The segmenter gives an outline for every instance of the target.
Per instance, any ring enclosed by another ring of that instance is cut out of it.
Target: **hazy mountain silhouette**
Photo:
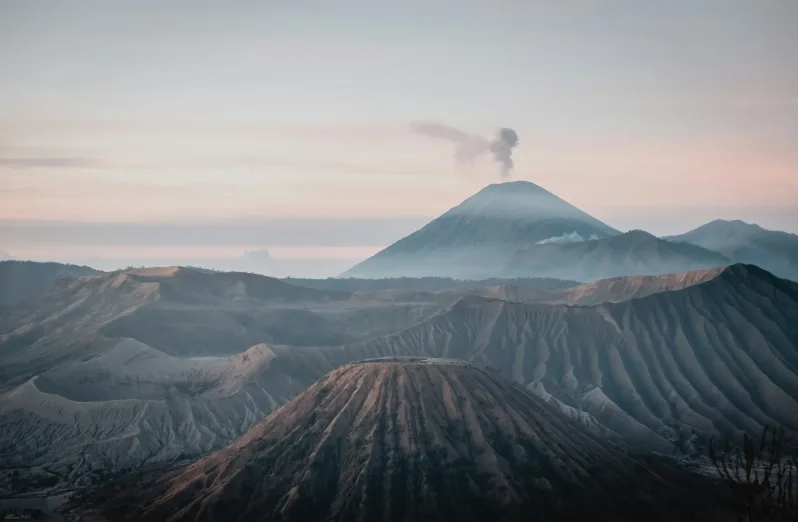
[[[731,221],[715,220],[682,235],[670,236],[664,239],[676,242],[685,242],[719,252],[734,262],[755,264],[779,276],[798,281],[798,235],[780,231],[767,230],[755,224],[751,224],[738,220]]]
[[[490,185],[414,233],[393,244],[344,273],[344,277],[378,278],[439,276],[472,279],[527,277],[587,281],[620,276],[672,273],[723,266],[731,262],[722,254],[693,245],[673,244],[639,230],[622,234],[535,184],[521,181]]]
[[[6,309],[0,313],[0,391],[62,363],[95,355],[106,349],[105,339],[133,338],[170,355],[181,357],[214,356],[229,357],[257,344],[318,345],[343,344],[402,329],[423,320],[453,301],[452,296],[416,293],[396,299],[393,295],[376,293],[357,295],[352,293],[295,286],[273,278],[254,274],[217,272],[193,268],[167,267],[125,270],[77,279],[63,279],[45,295]]]
[[[373,279],[363,278],[332,278],[318,279],[296,278],[283,278],[289,284],[323,290],[332,290],[352,292],[395,290],[405,290],[433,292],[438,291],[465,291],[493,286],[508,285],[539,291],[557,290],[577,286],[579,282],[550,278],[497,278],[473,280],[456,279],[448,277],[422,277],[418,278],[404,277],[392,278]]]
[[[400,240],[344,273],[344,277],[366,277],[370,278],[442,276],[469,279],[482,279],[497,276],[509,257],[521,246],[562,238],[566,240],[608,237],[617,234],[617,231],[533,183],[521,181],[490,185],[414,233]]]
[[[629,232],[601,239],[576,242],[538,244],[521,247],[510,259],[503,269],[504,275],[565,278],[583,281],[595,281],[601,279],[624,276],[668,274],[730,265],[729,259],[718,253],[695,245],[665,241],[641,230],[635,230]]]
[[[49,262],[45,263],[26,261],[8,260],[0,261],[0,305],[8,305],[33,296],[39,295],[50,289],[57,280],[63,277],[77,277],[101,273],[91,267]]]

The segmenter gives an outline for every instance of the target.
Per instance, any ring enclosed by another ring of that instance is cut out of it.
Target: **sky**
[[[535,182],[619,230],[642,228],[659,235],[681,233],[713,219],[739,219],[798,233],[798,2],[792,0],[546,1],[289,1],[167,2],[1,0],[0,17],[0,251],[15,258],[88,262],[101,268],[146,264],[197,264],[234,269],[250,262],[270,263],[276,275],[332,276],[412,231],[490,183],[501,181],[489,157],[464,166],[455,161],[452,144],[409,131],[413,122],[437,122],[487,137],[506,125],[520,136],[512,178]]]

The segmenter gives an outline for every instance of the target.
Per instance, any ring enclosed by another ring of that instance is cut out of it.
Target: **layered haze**
[[[411,122],[440,122],[470,135],[492,139],[496,130],[509,125],[521,139],[512,152],[514,179],[533,181],[620,231],[644,229],[657,236],[679,234],[715,219],[740,219],[772,229],[798,233],[795,141],[798,82],[796,8],[792,3],[762,5],[741,0],[696,6],[689,2],[646,4],[579,2],[571,6],[534,2],[501,10],[476,0],[462,10],[445,0],[423,11],[404,5],[368,5],[350,0],[332,6],[311,1],[318,16],[309,22],[304,8],[237,2],[230,6],[109,2],[40,7],[31,1],[0,7],[0,46],[16,51],[0,55],[0,100],[6,108],[0,121],[0,247],[13,258],[88,264],[105,270],[142,265],[191,265],[240,270],[245,252],[267,248],[286,263],[271,275],[333,276],[408,234],[497,179],[496,162],[487,154],[464,166],[453,158],[451,144],[410,131]],[[319,230],[302,237],[303,255],[276,253],[298,242],[276,233],[242,234],[253,220],[287,230]],[[101,225],[110,237],[100,246],[57,239],[64,226],[91,237]],[[190,228],[225,229],[239,239],[233,249],[223,233],[192,237],[191,250],[180,244]],[[341,262],[336,250],[362,238],[368,240]],[[380,233],[362,234],[376,220],[384,225]],[[330,233],[329,222],[337,221],[344,233]]]

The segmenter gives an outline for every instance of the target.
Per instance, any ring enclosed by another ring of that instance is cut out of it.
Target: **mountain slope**
[[[602,301],[589,307],[516,303],[449,294],[414,321],[386,335],[375,335],[365,341],[337,346],[267,346],[233,350],[245,338],[240,327],[219,329],[214,354],[195,350],[188,344],[171,354],[130,339],[105,339],[102,329],[75,330],[88,319],[102,321],[104,316],[75,309],[71,322],[48,321],[38,326],[50,342],[27,344],[13,374],[32,373],[0,397],[0,469],[18,468],[32,474],[49,473],[71,483],[88,480],[100,470],[115,472],[218,449],[332,369],[357,360],[389,356],[448,357],[488,364],[597,433],[623,440],[632,445],[670,453],[676,443],[678,451],[693,452],[697,448],[682,444],[684,434],[694,429],[700,437],[757,433],[762,425],[780,425],[798,433],[798,285],[751,266],[736,265],[725,269],[655,278],[627,278],[583,287],[582,295],[564,296],[572,302]],[[365,323],[393,313],[394,302],[361,301],[355,296],[334,306],[365,306],[337,314],[344,324],[366,312]],[[131,299],[152,299],[145,294],[137,298],[132,278],[115,290],[131,287],[114,306],[109,293],[114,289],[103,275],[92,285],[109,284],[101,310],[127,310]],[[188,338],[203,322],[182,324]],[[320,307],[325,303],[300,302],[297,306]],[[77,350],[74,343],[89,343],[90,350]],[[637,295],[646,295],[616,303],[605,302]],[[1,371],[10,367],[3,350]],[[269,314],[269,302],[255,302]],[[50,366],[43,365],[42,353],[48,354]],[[139,323],[147,336],[150,323]],[[246,371],[237,371],[247,361]]]
[[[344,277],[363,277],[368,278],[437,276],[473,279],[495,277],[507,258],[521,245],[561,238],[597,238],[615,235],[617,231],[538,186],[528,182],[520,181],[490,185],[419,230],[395,243],[344,273]]]
[[[451,302],[451,297],[417,293],[405,299],[395,299],[389,295],[359,295],[294,286],[269,277],[243,273],[222,273],[175,267],[129,270],[78,279],[62,280],[46,296],[0,310],[0,390],[23,382],[64,362],[98,354],[104,339],[133,338],[168,354],[176,356],[231,356],[259,343],[301,345],[342,344],[398,330],[421,321]]]
[[[748,265],[735,265],[720,272],[715,278],[687,288],[623,302],[584,307],[529,305],[468,297],[424,323],[401,332],[348,347],[328,349],[322,353],[333,364],[379,355],[420,355],[463,359],[485,363],[568,409],[583,412],[630,442],[664,450],[687,428],[706,436],[738,437],[742,432],[756,433],[765,425],[781,425],[798,434],[798,285]]]
[[[768,230],[754,224],[750,224],[737,220],[733,221],[715,220],[684,234],[665,238],[674,242],[685,242],[719,252],[735,262],[755,264],[773,273],[778,276],[798,281],[798,235],[785,232]]]
[[[271,363],[276,354],[262,344],[229,358],[201,359],[174,358],[133,340],[108,341],[106,349],[93,359],[73,361],[32,379],[0,396],[0,491],[11,489],[11,469],[19,473],[16,488],[55,477],[60,484],[86,485],[95,481],[103,482],[109,474],[135,469],[145,464],[204,454],[221,447],[297,393],[295,388],[284,386],[278,377],[268,384],[268,391],[256,379]]]
[[[42,294],[49,290],[57,280],[63,277],[79,277],[101,273],[89,267],[57,263],[43,263],[28,261],[0,260],[0,306],[12,304],[21,300]]]
[[[726,256],[694,245],[664,241],[640,229],[622,234],[601,239],[560,244],[556,243],[536,244],[520,248],[503,268],[502,273],[506,276],[522,277],[526,276],[564,278],[582,281],[591,281],[622,276],[667,274],[718,267],[730,264]]]
[[[590,520],[676,520],[687,513],[677,506],[688,497],[687,485],[700,483],[698,478],[663,465],[650,465],[606,444],[529,392],[499,377],[495,372],[452,361],[416,359],[391,359],[355,363],[333,371],[226,448],[195,463],[133,487],[114,492],[101,508],[110,520],[165,521],[320,521],[379,520],[383,521],[576,520],[590,514]]]

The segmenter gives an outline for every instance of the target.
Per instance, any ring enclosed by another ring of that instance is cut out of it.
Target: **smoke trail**
[[[490,143],[490,149],[494,156],[494,159],[502,164],[501,171],[502,177],[509,177],[514,165],[512,157],[512,151],[518,144],[518,136],[515,130],[508,128],[501,128],[497,133],[497,137]]]
[[[456,144],[455,157],[458,162],[472,162],[480,156],[489,152],[493,155],[494,160],[500,163],[500,175],[507,178],[513,169],[514,163],[512,157],[512,151],[518,144],[518,136],[515,130],[508,128],[500,128],[492,141],[480,136],[470,134],[456,128],[433,122],[411,124],[411,131],[421,134],[450,141]]]

